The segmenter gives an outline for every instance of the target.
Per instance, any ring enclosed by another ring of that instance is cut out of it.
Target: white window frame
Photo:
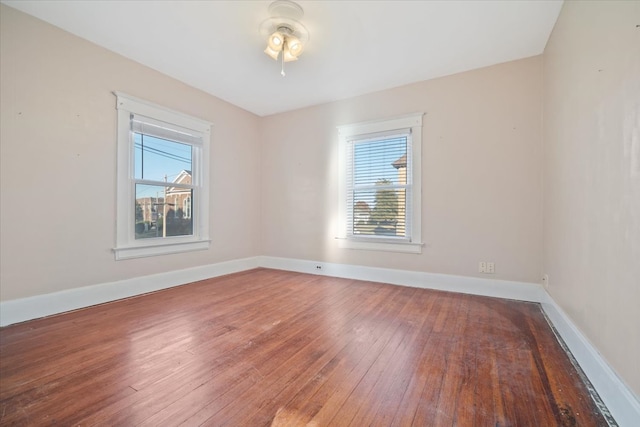
[[[388,119],[338,126],[339,140],[339,169],[340,173],[339,190],[339,214],[337,239],[339,248],[367,250],[374,250],[417,254],[422,252],[421,221],[421,212],[422,208],[421,197],[421,169],[422,121],[424,113],[416,113]],[[409,129],[409,136],[407,142],[410,146],[411,152],[411,164],[407,166],[408,179],[411,183],[411,200],[406,202],[410,207],[410,223],[406,224],[407,230],[407,238],[391,238],[387,236],[360,236],[350,235],[347,231],[349,227],[348,218],[352,217],[353,213],[349,214],[348,193],[348,170],[354,170],[348,167],[348,162],[353,161],[349,151],[353,149],[353,141],[359,139],[365,139],[367,135],[391,133],[395,131]]]
[[[113,249],[116,260],[162,255],[208,249],[210,245],[209,230],[209,161],[210,153],[211,123],[119,92],[114,92],[117,98],[117,188],[116,245]],[[195,218],[193,222],[193,234],[188,236],[177,236],[143,239],[135,239],[135,161],[133,133],[131,129],[131,115],[141,115],[173,126],[177,129],[189,129],[201,139],[201,144],[196,143],[192,144],[192,181],[194,194],[192,208]]]

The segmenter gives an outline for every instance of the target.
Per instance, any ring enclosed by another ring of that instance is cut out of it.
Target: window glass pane
[[[406,237],[406,216],[407,190],[397,186],[407,184],[407,137],[395,137],[384,139],[356,142],[353,147],[353,206],[352,225],[353,235],[364,235],[402,237]]]
[[[184,188],[141,184],[136,184],[135,217],[135,239],[152,238],[158,238],[174,236],[193,235],[193,215],[192,210],[193,190]]]
[[[394,184],[406,184],[406,167],[407,137],[401,137],[397,138],[360,142],[354,143],[354,186],[365,185],[376,185],[381,181],[385,180]]]
[[[369,190],[356,190],[353,194],[354,205],[353,212],[353,235],[367,235],[401,237],[406,237],[406,190],[390,188],[380,184],[378,188]]]
[[[185,171],[191,174],[192,168],[192,146],[188,144],[180,143],[159,138],[139,133],[134,133],[135,173],[135,178],[140,179],[160,181],[174,182],[180,176],[181,172]]]

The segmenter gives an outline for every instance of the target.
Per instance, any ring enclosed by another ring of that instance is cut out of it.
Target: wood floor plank
[[[491,337],[494,323],[487,321],[490,317],[490,309],[485,305],[476,303],[475,308],[474,325],[476,341],[474,354],[476,375],[476,387],[475,392],[477,397],[474,402],[474,416],[472,425],[478,426],[499,425],[506,425],[506,421],[503,417],[504,412],[500,389],[497,379],[495,340]]]
[[[241,359],[248,366],[241,366],[237,373],[237,364],[230,365],[222,375],[229,378],[223,379],[219,377],[188,394],[152,417],[145,421],[145,425],[154,425],[183,422],[188,419],[190,425],[198,425],[217,413],[216,419],[219,424],[224,422],[226,415],[220,414],[228,405],[229,401],[240,399],[247,402],[254,401],[258,387],[251,387],[259,381],[261,387],[265,387],[269,382],[268,377],[273,377],[273,372],[287,364],[301,364],[293,358],[303,349],[309,348],[314,336],[322,333],[322,325],[307,321],[309,317],[313,317],[319,310],[324,310],[320,307],[305,308],[302,312],[302,316],[286,319],[274,326],[274,330],[268,341],[263,342],[258,350]],[[331,304],[338,310],[345,303],[345,292],[340,292],[324,302]],[[234,377],[242,376],[242,371],[249,371],[254,373],[256,379],[242,382],[232,381]],[[284,337],[280,335],[278,329],[288,327],[288,335]],[[247,412],[247,408],[234,406],[231,410]],[[202,407],[202,402],[210,401],[206,406]],[[287,327],[290,322],[297,326]],[[198,402],[198,405],[192,405],[191,402]],[[215,400],[209,396],[216,396]]]
[[[302,347],[290,358],[281,362],[266,375],[258,388],[247,390],[238,398],[244,402],[248,402],[246,406],[241,407],[237,405],[223,408],[220,412],[215,413],[211,412],[211,408],[207,408],[207,412],[201,412],[196,415],[201,419],[203,415],[208,414],[207,422],[223,425],[227,421],[234,425],[259,425],[271,422],[274,413],[278,410],[277,406],[286,396],[294,394],[306,383],[313,380],[319,370],[340,353],[355,337],[357,329],[353,327],[353,320],[362,314],[361,308],[368,307],[372,304],[384,305],[387,292],[372,293],[366,288],[362,288],[369,296],[356,297],[358,303],[348,302],[348,306],[353,309],[341,310],[341,304],[337,304],[332,310],[342,312],[338,319],[328,324],[320,324],[312,333],[314,338],[307,345]],[[264,388],[271,391],[267,394],[263,393]],[[194,419],[190,419],[187,424],[193,424]]]
[[[441,325],[446,318],[446,314],[452,314],[453,310],[443,308],[447,306],[444,300],[449,294],[442,293],[431,296],[433,309],[428,317],[430,329],[421,348],[416,348],[416,350],[421,352],[415,364],[415,370],[410,379],[407,389],[400,402],[390,426],[408,426],[412,424],[416,415],[417,408],[422,407],[427,407],[429,402],[421,400],[423,392],[428,385],[430,390],[436,390],[440,386],[437,375],[433,375],[433,357],[440,354],[431,350],[434,348],[440,348],[441,335],[436,332],[436,324]]]
[[[440,311],[435,320],[433,331],[433,337],[429,342],[429,346],[421,362],[426,378],[419,397],[413,404],[413,408],[409,413],[413,412],[411,419],[411,425],[432,425],[438,414],[438,406],[439,398],[447,384],[445,381],[447,360],[449,355],[452,339],[460,339],[460,337],[454,337],[452,331],[447,331],[447,325],[455,324],[459,314],[457,308],[461,301],[448,293],[440,302],[448,308]]]
[[[286,414],[286,417],[295,418],[297,423],[308,423],[324,406],[331,407],[333,411],[337,411],[371,367],[382,351],[388,347],[395,347],[402,334],[395,334],[402,326],[396,314],[403,310],[416,290],[411,290],[409,294],[396,292],[386,305],[366,322],[362,323],[363,333],[362,338],[349,346],[349,350],[323,367],[318,373],[312,382],[306,384],[304,388],[289,401],[279,409],[280,414]]]
[[[391,425],[396,414],[402,410],[402,404],[414,388],[414,379],[418,378],[424,349],[429,341],[433,327],[433,318],[437,317],[437,313],[440,308],[438,301],[439,296],[420,292],[416,297],[418,297],[418,309],[425,314],[421,320],[416,320],[414,333],[409,340],[403,342],[403,347],[394,362],[392,371],[380,381],[380,389],[376,392],[382,395],[382,403],[374,414],[370,411],[364,411],[364,416],[370,415],[372,420],[380,421],[383,425]]]
[[[133,374],[135,377],[139,370],[148,366],[155,367],[153,361],[143,360],[128,358],[123,358],[127,363],[120,366],[124,371],[115,370],[112,377],[122,381],[122,382],[114,384],[113,389],[119,392],[124,389],[127,400],[121,401],[117,401],[116,404],[126,404],[131,402],[132,396],[128,389],[134,382],[130,379]],[[87,394],[82,394],[78,396],[79,400],[78,404],[82,406],[89,406],[92,401],[99,399],[103,402],[107,402],[101,394],[110,392],[107,388],[102,388]],[[74,358],[69,358],[70,367],[66,371],[62,371],[56,375],[66,375],[66,377],[75,382],[77,379],[76,373],[82,371],[78,371]],[[101,341],[96,343],[97,348],[101,350],[96,353],[97,357],[92,360],[98,366],[101,362],[103,357],[113,356],[113,352],[104,352],[101,348]],[[161,341],[164,342],[164,338],[163,333],[166,330],[164,321],[158,323],[157,331],[159,336],[163,338]],[[78,416],[81,411],[74,411],[72,407],[68,407],[56,410],[58,417],[65,414],[65,408],[73,412],[74,416]],[[165,297],[171,304],[175,304],[175,298],[172,298],[172,292],[168,292],[162,295],[155,295]],[[140,346],[137,351],[134,350],[136,357],[141,355],[146,354],[146,346]],[[50,386],[53,382],[50,377],[43,377],[41,380]],[[162,378],[171,378],[170,372],[165,371],[164,373],[160,372]],[[162,358],[162,354],[155,353],[154,358]],[[130,334],[127,344],[130,345],[132,336]],[[139,329],[135,327],[133,335],[134,337]],[[71,422],[73,419],[63,419],[61,421]],[[142,316],[143,310],[135,310]],[[180,325],[176,324],[174,328],[180,330]],[[75,342],[67,340],[72,347]],[[159,339],[151,336],[152,342]],[[152,313],[154,317],[158,317],[158,313]],[[134,369],[132,370],[130,365],[133,365]],[[99,412],[93,416],[99,416]],[[48,365],[55,366],[55,363]],[[55,405],[55,400],[51,405]],[[136,320],[136,327],[138,323]]]
[[[314,371],[306,371],[312,375],[307,375],[306,381],[299,382],[297,386],[290,389],[288,393],[281,396],[280,406],[276,409],[276,413],[285,414],[290,418],[294,416],[310,418],[308,410],[297,409],[296,405],[310,405],[315,406],[314,399],[318,399],[318,393],[322,394],[322,389],[327,381],[337,372],[344,372],[343,369],[348,369],[350,362],[361,359],[371,346],[371,340],[377,339],[369,333],[370,331],[358,325],[354,325],[353,328],[357,335],[355,340],[347,343],[345,347],[332,358],[327,361],[321,365],[316,365]],[[360,324],[371,319],[373,312],[383,317],[393,311],[395,290],[390,290],[389,296],[386,300],[382,300],[372,308],[371,306]],[[311,398],[306,400],[305,396]]]
[[[319,420],[319,424],[324,425],[334,422],[353,425],[365,425],[369,422],[366,418],[367,415],[373,415],[366,402],[372,400],[384,402],[385,397],[389,397],[384,387],[385,379],[391,379],[390,374],[401,355],[402,351],[406,349],[406,343],[414,338],[416,329],[412,322],[408,322],[405,314],[415,309],[416,293],[398,315],[398,326],[391,338],[373,360],[366,373],[346,398],[341,402],[339,411],[332,410],[328,404],[322,408],[313,420]]]
[[[366,289],[375,289],[369,296],[360,299],[354,310],[346,311],[340,310],[339,315],[332,318],[331,322],[322,326],[313,342],[296,354],[296,358],[289,359],[267,377],[262,385],[268,387],[271,393],[257,393],[256,390],[251,390],[240,398],[249,404],[247,408],[240,408],[243,415],[232,420],[238,425],[261,425],[270,424],[283,402],[287,402],[307,384],[314,381],[324,367],[339,359],[351,349],[348,345],[354,341],[361,340],[362,331],[357,325],[371,314],[370,309],[376,310],[386,305],[387,298],[391,293],[391,289],[365,284]],[[217,421],[218,417],[208,419],[213,423]],[[356,282],[355,286],[362,286],[363,282]]]
[[[600,426],[608,425],[537,304],[264,269],[256,269],[0,329],[0,425],[37,426],[41,425],[284,426],[312,425],[317,426],[561,425]]]
[[[167,406],[173,403],[182,396],[210,381],[214,381],[220,372],[233,366],[235,360],[242,360],[252,354],[255,348],[263,349],[273,332],[258,326],[267,323],[265,319],[282,318],[284,309],[293,303],[289,300],[287,303],[264,309],[259,314],[254,312],[254,323],[247,325],[248,333],[242,328],[237,328],[228,334],[220,336],[220,340],[208,350],[198,352],[194,355],[193,362],[186,365],[155,382],[137,386],[138,393],[81,421],[89,424],[100,418],[105,414],[112,414],[109,418],[117,423],[133,418],[141,422]],[[295,292],[288,297],[300,311],[304,313],[304,306],[299,304],[302,300],[301,294]],[[243,366],[239,368],[239,374],[234,378],[243,380],[246,375],[254,375],[253,371],[249,371]],[[304,286],[312,277],[308,276],[297,280]],[[310,289],[308,296],[312,297],[322,290]],[[207,355],[206,359],[197,356],[199,354]],[[238,312],[238,316],[242,316],[244,312]],[[279,344],[277,339],[273,345]]]

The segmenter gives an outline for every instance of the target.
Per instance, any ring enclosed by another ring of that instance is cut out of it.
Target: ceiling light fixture
[[[290,0],[275,0],[268,8],[271,17],[262,22],[260,29],[260,33],[267,38],[267,46],[264,52],[276,61],[280,56],[281,62],[281,75],[285,77],[284,66],[284,62],[296,61],[304,49],[304,45],[309,39],[309,34],[306,28],[299,20],[304,14],[302,7]]]

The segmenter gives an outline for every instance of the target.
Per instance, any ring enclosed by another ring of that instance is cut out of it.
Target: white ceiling
[[[310,32],[310,39],[299,61],[285,64],[286,77],[280,77],[280,64],[264,54],[265,40],[259,33],[259,26],[268,16],[269,1],[19,1],[2,0],[6,4],[225,100],[235,105],[262,116],[345,98],[490,65],[536,55],[542,53],[562,6],[562,1],[525,0],[427,1],[298,1],[306,13],[301,20]]]

